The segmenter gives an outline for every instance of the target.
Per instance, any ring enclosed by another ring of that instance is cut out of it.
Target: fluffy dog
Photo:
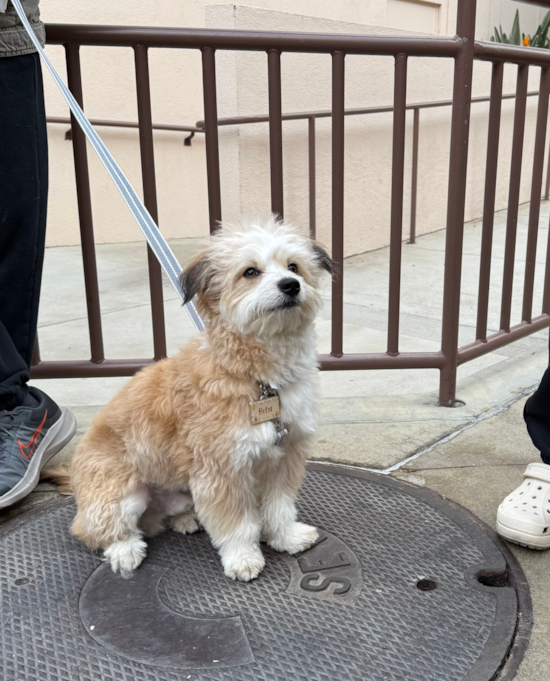
[[[180,277],[187,302],[196,296],[197,307],[206,321],[206,331],[186,345],[178,354],[140,371],[105,407],[81,441],[70,467],[70,483],[78,508],[71,531],[92,549],[102,549],[113,570],[128,578],[147,554],[144,536],[151,536],[168,526],[184,534],[196,531],[200,523],[208,532],[229,578],[246,581],[256,578],[265,566],[259,538],[276,550],[294,554],[309,548],[319,537],[315,528],[296,521],[295,498],[304,476],[305,463],[318,421],[318,376],[316,341],[313,322],[320,305],[319,284],[323,270],[332,271],[332,261],[321,247],[286,224],[273,219],[238,226],[224,225],[213,238],[211,245],[190,264]],[[280,398],[280,422],[251,423],[251,403],[259,401],[261,385],[277,388]],[[284,427],[288,432],[282,441],[277,431]]]

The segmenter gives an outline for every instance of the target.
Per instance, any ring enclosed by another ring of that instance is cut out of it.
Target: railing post
[[[546,141],[546,130],[548,122],[549,97],[550,93],[550,67],[542,68],[541,72],[535,142],[530,202],[529,220],[525,270],[522,315],[522,322],[532,323],[532,309],[536,262],[537,241],[540,213],[541,191]]]
[[[308,119],[308,153],[309,193],[309,234],[312,239],[316,239],[316,160],[315,117],[311,115]]]
[[[284,214],[283,169],[282,115],[281,74],[281,53],[277,50],[269,50],[268,55],[269,128],[270,150],[271,199],[271,209],[273,213],[282,219]]]
[[[134,46],[136,74],[136,84],[142,177],[144,204],[158,226],[158,214],[155,169],[149,71],[147,47],[140,45]],[[152,321],[153,334],[154,358],[159,360],[167,356],[164,305],[161,266],[148,244],[147,247]]]
[[[446,238],[442,336],[442,353],[444,357],[444,365],[440,374],[439,400],[442,405],[453,406],[456,398],[456,381],[458,362],[458,343],[461,275],[467,167],[474,46],[476,0],[462,0],[458,4],[457,35],[462,41],[460,53],[455,59],[454,74],[450,156],[449,163],[449,182],[447,212],[447,231]]]
[[[215,232],[222,218],[220,172],[217,108],[215,56],[215,50],[209,47],[203,47],[202,52],[203,82],[204,118],[207,175],[210,233]]]
[[[418,107],[413,108],[413,130],[412,155],[411,197],[410,224],[409,244],[416,244],[416,225],[417,203],[417,189],[418,167],[419,124],[419,115],[420,111]]]
[[[391,205],[390,230],[389,279],[389,290],[387,351],[389,355],[397,356],[399,350],[400,294],[403,227],[403,204],[406,110],[407,68],[407,54],[397,54],[395,58],[392,161]]]
[[[345,113],[345,53],[337,51],[332,54],[332,257],[335,264],[336,273],[333,277],[332,288],[332,323],[331,355],[340,358],[343,354],[343,287],[344,229],[344,185]]]
[[[493,64],[492,73],[486,164],[486,171],[483,212],[481,249],[476,332],[476,340],[487,341],[487,328],[490,282],[495,202],[498,164],[498,153],[501,117],[503,78],[504,64],[501,62]]]
[[[90,343],[91,349],[91,362],[100,363],[104,361],[104,352],[97,271],[90,188],[86,141],[85,135],[71,112],[71,124],[73,149],[81,241]],[[67,68],[68,86],[79,105],[83,108],[83,98],[79,50],[79,45],[73,43],[65,44]]]
[[[500,326],[500,330],[510,331],[516,245],[518,216],[520,193],[521,171],[523,154],[526,108],[526,102],[529,68],[528,64],[520,64],[518,68],[515,105],[510,177],[509,184],[507,217],[504,258]]]

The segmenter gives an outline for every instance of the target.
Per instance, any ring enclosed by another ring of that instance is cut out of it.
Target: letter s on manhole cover
[[[343,604],[352,604],[362,591],[362,570],[358,559],[348,546],[339,538],[323,530],[319,530],[320,536],[317,542],[308,550],[295,556],[284,556],[291,573],[291,579],[287,593],[310,597],[319,600]]]

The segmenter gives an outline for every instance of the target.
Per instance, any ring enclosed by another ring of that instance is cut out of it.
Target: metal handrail
[[[340,51],[350,54],[394,56],[403,53],[413,56],[438,57],[456,57],[463,47],[463,40],[457,36],[427,38],[422,37],[324,33],[218,29],[149,27],[132,26],[58,24],[46,24],[46,39],[48,44],[66,45],[70,43],[89,46],[134,47],[138,45],[153,48],[174,48],[253,51],[265,52],[272,50],[284,52],[331,54]]]
[[[245,124],[265,122],[269,122],[269,115],[254,115],[252,116],[234,117],[218,118],[218,126],[240,124]],[[282,114],[282,120],[296,120],[312,118],[323,118],[332,116],[332,110],[322,110],[318,111],[298,112],[293,113]],[[345,116],[381,113],[390,113],[394,111],[393,105],[388,105],[377,107],[353,108],[344,110]],[[442,100],[438,101],[412,103],[405,106],[406,110],[433,108],[451,106],[453,100]],[[471,98],[471,103],[490,102],[490,96],[480,96]],[[516,96],[515,92],[510,94],[502,95],[502,99],[514,99]],[[197,128],[204,128],[204,121],[201,120],[196,123]],[[538,96],[538,91],[527,92],[527,96]]]
[[[89,119],[92,125],[96,126],[105,127],[130,128],[139,129],[139,122],[98,119]],[[159,124],[153,123],[152,126],[153,130],[157,130],[170,131],[203,133],[205,129],[194,126],[186,126],[171,124]],[[48,123],[59,124],[70,124],[72,120],[68,117],[58,117],[48,116],[46,120]]]

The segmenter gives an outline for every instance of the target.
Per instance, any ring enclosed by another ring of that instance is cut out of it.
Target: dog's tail
[[[73,493],[70,477],[69,466],[62,464],[47,466],[40,472],[40,479],[48,481],[59,486],[59,494],[68,495],[72,495]]]

